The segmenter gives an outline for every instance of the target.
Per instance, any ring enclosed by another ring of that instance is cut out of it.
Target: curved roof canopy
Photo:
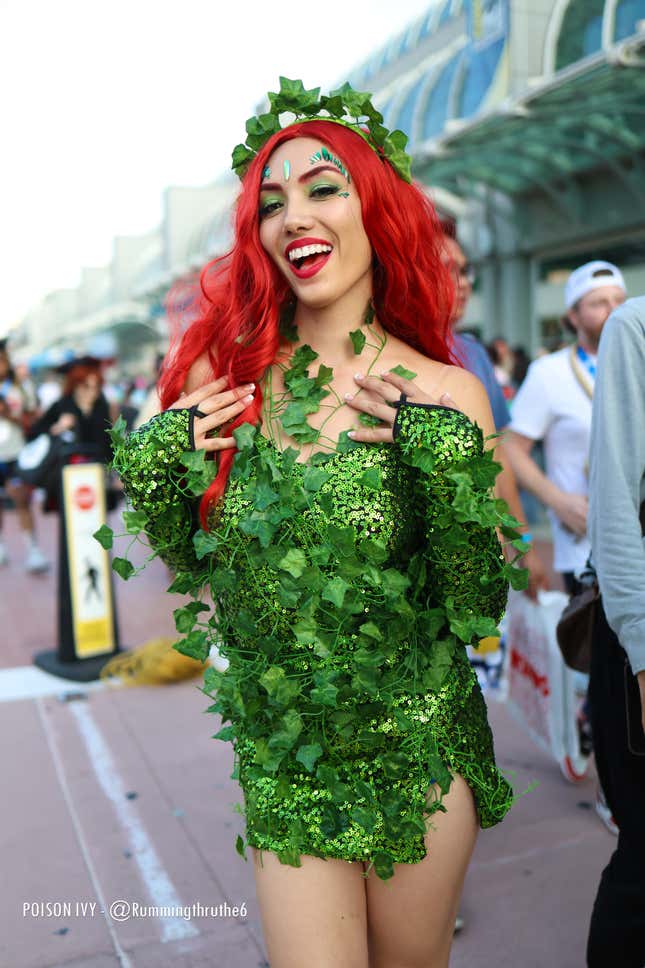
[[[413,155],[413,171],[416,176],[461,195],[477,194],[477,182],[509,195],[540,189],[553,193],[552,187],[588,170],[609,165],[640,199],[644,183],[642,154],[645,150],[645,41],[645,37],[632,39],[560,72],[550,81],[523,98],[502,105],[493,112],[418,148]]]

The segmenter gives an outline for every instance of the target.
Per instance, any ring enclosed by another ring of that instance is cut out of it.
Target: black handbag
[[[564,610],[556,627],[556,636],[565,664],[573,670],[584,673],[589,673],[591,665],[591,648],[593,629],[597,607],[601,593],[596,579],[581,591],[573,595]]]
[[[573,670],[589,674],[591,665],[591,647],[593,630],[597,607],[601,597],[595,570],[590,556],[580,577],[583,587],[581,591],[571,596],[569,603],[565,608],[556,628],[556,636],[565,664]],[[645,535],[645,501],[641,506],[639,515],[641,528],[641,533]]]

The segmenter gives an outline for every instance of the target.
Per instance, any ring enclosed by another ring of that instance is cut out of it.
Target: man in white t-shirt
[[[519,483],[546,505],[552,526],[554,549],[554,568],[563,575],[567,590],[572,591],[575,586],[575,575],[584,568],[590,548],[587,536],[588,486],[588,468],[593,388],[599,339],[607,318],[626,298],[625,282],[619,269],[609,262],[593,261],[578,268],[569,277],[565,288],[566,322],[576,335],[576,343],[532,363],[513,403],[511,424],[506,439],[508,453]],[[537,440],[544,443],[545,473],[533,459],[531,452]]]
[[[570,275],[565,288],[566,324],[577,336],[574,344],[532,363],[513,403],[511,425],[506,437],[508,455],[520,484],[546,505],[551,522],[554,548],[554,568],[561,573],[567,591],[572,594],[580,589],[576,576],[584,569],[590,550],[587,532],[589,456],[593,391],[600,334],[609,316],[627,298],[623,275],[615,265],[602,261],[592,261],[578,268]],[[591,730],[588,705],[586,701],[578,715],[581,749],[591,753]],[[596,799],[596,811],[612,834],[619,833],[600,787]],[[533,459],[531,452],[537,440],[544,443],[545,473]]]

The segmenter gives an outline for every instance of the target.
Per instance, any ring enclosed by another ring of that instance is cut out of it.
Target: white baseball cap
[[[567,311],[584,296],[591,291],[606,286],[617,286],[626,292],[626,286],[622,273],[614,264],[601,260],[597,260],[586,263],[572,272],[567,281],[565,288],[565,304]]]

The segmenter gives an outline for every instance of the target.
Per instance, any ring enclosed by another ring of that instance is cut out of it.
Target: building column
[[[497,265],[497,290],[495,299],[498,314],[496,335],[501,335],[512,345],[522,345],[530,354],[536,349],[539,341],[535,303],[537,267],[533,259],[525,255],[501,257]]]

